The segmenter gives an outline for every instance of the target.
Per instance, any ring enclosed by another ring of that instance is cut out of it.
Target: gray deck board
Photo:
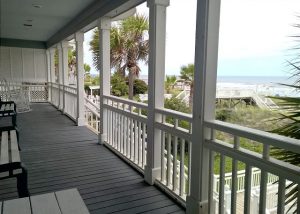
[[[29,188],[31,195],[42,194],[72,188],[77,188],[91,213],[141,213],[145,212],[154,213],[171,213],[173,212],[184,213],[184,210],[155,187],[147,185],[144,181],[142,176],[106,148],[97,144],[98,136],[85,127],[77,127],[72,120],[62,114],[49,104],[33,104],[31,112],[18,115],[18,126],[20,130],[20,136],[21,158],[25,164],[28,170]],[[0,201],[17,198],[16,180],[13,178],[0,181]]]

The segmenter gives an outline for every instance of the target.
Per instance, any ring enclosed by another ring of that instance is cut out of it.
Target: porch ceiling
[[[49,1],[43,0],[15,0],[3,1],[1,0],[1,31],[0,37],[3,38],[19,39],[24,40],[47,41],[51,36],[77,16],[81,11],[95,0],[53,0]],[[32,25],[32,27],[27,27],[23,25],[25,24]],[[36,8],[40,6],[42,8]]]
[[[0,38],[37,41],[41,41],[46,42],[46,46],[50,47],[66,38],[71,39],[74,33],[80,30],[86,31],[96,26],[96,19],[102,16],[108,16],[113,18],[119,15],[145,1],[146,0],[53,0],[49,1],[45,0],[12,0],[6,1],[0,0]],[[23,26],[26,25],[33,25],[31,26]]]

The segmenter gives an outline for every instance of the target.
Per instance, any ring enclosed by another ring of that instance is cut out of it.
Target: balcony
[[[163,213],[169,212],[184,213],[182,208],[155,187],[146,184],[141,174],[134,170],[111,152],[108,148],[98,145],[98,136],[86,127],[79,127],[69,118],[64,116],[51,105],[45,103],[43,104],[33,104],[31,113],[18,114],[18,124],[20,131],[20,147],[22,148],[21,157],[27,168],[29,173],[29,190],[32,195],[41,194],[74,187],[78,189],[88,208],[91,213],[138,213],[142,212]],[[18,197],[14,178],[6,180],[2,180],[0,184],[0,201],[16,198]]]
[[[148,0],[150,26],[149,33],[149,66],[148,105],[110,95],[110,27],[113,20],[124,17],[124,13],[145,1],[134,0],[114,1],[75,1],[54,1],[46,12],[61,20],[54,20],[44,14],[38,14],[53,25],[41,24],[35,34],[20,30],[17,23],[9,23],[10,13],[17,14],[16,1],[3,4],[4,30],[1,31],[1,73],[8,83],[0,85],[1,99],[7,99],[7,93],[16,90],[23,91],[31,105],[32,112],[17,115],[20,129],[21,156],[28,168],[29,178],[29,189],[32,195],[74,187],[78,188],[91,213],[183,213],[281,213],[285,213],[290,207],[285,205],[286,184],[300,184],[300,167],[271,157],[270,148],[275,147],[300,154],[299,140],[289,138],[215,120],[216,81],[218,58],[218,43],[220,4],[218,0],[198,1],[197,17],[193,114],[187,114],[165,109],[162,93],[164,89],[166,21],[165,13],[169,4],[168,0]],[[100,103],[95,103],[85,97],[83,83],[83,51],[84,32],[95,27],[99,28],[100,58]],[[68,81],[68,50],[71,39],[76,46],[76,84],[70,85]],[[0,182],[0,201],[18,197],[14,179]],[[263,144],[262,154],[246,149],[240,142],[242,138]],[[62,15],[57,9],[70,3],[70,8]],[[216,157],[219,157],[219,173],[215,174],[214,170]],[[220,132],[230,136],[229,140],[225,141],[218,138]],[[232,165],[229,173],[225,173],[227,159]],[[59,67],[55,68],[55,54],[57,50]],[[300,211],[300,194],[295,202]],[[27,15],[37,15],[35,10],[30,9]],[[244,170],[237,170],[240,163],[244,165]]]

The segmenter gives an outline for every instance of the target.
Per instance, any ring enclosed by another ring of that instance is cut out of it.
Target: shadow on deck
[[[91,213],[156,213],[184,213],[183,209],[176,204],[154,186],[149,186],[143,181],[143,177],[106,148],[97,144],[97,135],[85,127],[77,127],[68,117],[64,116],[52,106],[48,104],[32,104],[33,112],[18,114],[18,126],[20,130],[20,145],[22,149],[21,156],[23,161],[27,167],[29,175],[29,190],[32,195],[55,191],[74,187],[78,189],[87,206]],[[17,197],[16,181],[13,179],[1,180],[0,187],[0,201],[15,198]]]

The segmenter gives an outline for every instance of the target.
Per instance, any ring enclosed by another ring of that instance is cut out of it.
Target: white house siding
[[[46,50],[42,49],[23,48],[13,47],[8,47],[0,46],[0,77],[5,79],[9,81],[18,82],[47,82],[47,75],[46,71],[47,66],[46,61]]]

